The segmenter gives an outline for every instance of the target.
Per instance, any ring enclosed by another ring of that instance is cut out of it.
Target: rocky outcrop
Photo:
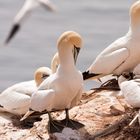
[[[47,114],[45,114],[41,115],[42,120],[34,116],[33,116],[24,122],[20,123],[20,117],[15,116],[7,113],[1,113],[0,116],[0,138],[3,140],[7,140],[11,139],[16,140],[34,140],[32,139],[39,140],[45,140],[49,139],[56,140],[92,140],[96,139],[105,140],[110,140],[115,138],[118,140],[120,140],[127,135],[128,139],[130,138],[138,137],[138,135],[133,133],[134,132],[140,132],[139,127],[133,126],[128,126],[137,111],[133,109],[130,108],[124,100],[125,99],[118,99],[117,95],[120,91],[101,91],[99,92],[89,91],[84,93],[81,101],[79,105],[75,107],[70,110],[70,115],[71,119],[73,119],[83,124],[85,126],[77,130],[74,130],[70,128],[64,128],[61,133],[48,134],[47,127],[48,122],[48,118]],[[64,118],[66,113],[62,112],[57,112],[53,114],[55,118],[56,119],[60,120]],[[135,123],[138,125],[136,121]]]

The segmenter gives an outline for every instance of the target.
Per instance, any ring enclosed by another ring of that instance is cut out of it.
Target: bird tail
[[[89,71],[86,71],[82,73],[83,77],[83,80],[94,79],[92,80],[97,79],[98,79],[104,76],[103,74],[90,73]]]
[[[36,111],[34,111],[29,109],[27,112],[20,120],[21,121],[25,120],[25,119],[33,113]]]

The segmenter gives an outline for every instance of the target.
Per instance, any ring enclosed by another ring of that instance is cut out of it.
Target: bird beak
[[[80,48],[79,48],[75,46],[74,47],[74,55],[73,53],[74,57],[74,61],[76,65],[77,58],[80,51]]]
[[[14,24],[12,27],[8,36],[6,39],[5,44],[8,44],[10,41],[15,35],[19,30],[20,29],[20,25],[18,24]]]
[[[50,75],[46,74],[43,74],[41,78],[44,79],[48,78]]]
[[[39,3],[40,1],[40,5],[41,3],[43,7],[44,5],[44,8],[46,8],[51,11],[55,12],[56,10],[56,9],[55,5],[48,0],[40,0]]]
[[[24,120],[33,113],[36,111],[34,111],[29,109],[28,112],[19,120],[22,121]]]

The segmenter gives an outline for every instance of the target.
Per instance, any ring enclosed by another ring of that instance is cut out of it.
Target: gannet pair
[[[37,91],[37,87],[39,87],[39,86],[43,81],[45,79],[53,73],[55,73],[56,70],[59,64],[59,60],[56,60],[60,58],[58,58],[58,54],[56,53],[53,58],[51,64],[51,69],[47,67],[41,67],[36,70],[34,76],[34,80],[23,82],[16,84],[8,88],[1,93],[0,94],[0,110],[3,111],[9,112],[13,114],[19,115],[23,115],[24,114],[29,110],[30,104],[30,100],[33,93]]]
[[[25,0],[25,2],[23,6],[14,19],[14,21],[11,29],[9,35],[8,33],[8,37],[7,37],[5,42],[6,44],[10,42],[10,41],[14,36],[19,29],[20,29],[21,25],[27,17],[28,17],[32,10],[39,6],[43,6],[44,8],[49,10],[51,11],[55,11],[56,8],[55,7],[49,0]]]
[[[56,73],[55,73],[51,75],[45,80],[44,80],[38,88],[38,90],[32,95],[31,100],[31,105],[29,110],[24,116],[21,120],[21,121],[25,119],[31,114],[36,111],[37,111],[41,112],[45,110],[48,112],[49,118],[49,130],[50,132],[55,131],[59,131],[57,130],[52,130],[57,128],[57,123],[52,118],[50,112],[60,110],[64,110],[65,108],[66,114],[66,118],[63,122],[66,126],[70,124],[71,122],[69,118],[68,109],[69,109],[76,105],[80,100],[82,95],[83,87],[83,78],[81,72],[80,72],[76,69],[75,65],[79,51],[82,46],[82,40],[81,36],[77,33],[72,31],[69,31],[65,32],[59,37],[57,45],[58,47],[59,62],[60,62],[59,66],[57,69]]]
[[[91,78],[96,79],[96,78],[100,78],[104,76],[112,74],[118,76],[122,74],[122,72],[127,71],[132,71],[135,66],[139,63],[140,63],[140,0],[139,0],[133,4],[130,9],[130,27],[128,33],[124,36],[120,38],[114,42],[102,51],[97,57],[90,67],[84,72],[83,73],[84,80]]]
[[[124,98],[127,102],[130,105],[135,108],[138,108],[136,107],[140,108],[140,64],[136,66],[133,72],[134,73],[124,73],[120,76],[118,80],[121,92],[121,93],[124,97]]]

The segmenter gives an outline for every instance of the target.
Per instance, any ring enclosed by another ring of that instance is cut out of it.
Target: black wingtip
[[[83,77],[83,80],[86,80],[93,77],[100,75],[101,74],[89,73],[89,71],[86,71],[82,73]]]
[[[5,107],[0,104],[0,108],[4,108]]]
[[[11,29],[9,34],[5,42],[5,44],[8,44],[12,38],[13,38],[20,28],[20,25],[18,24],[14,24]]]

